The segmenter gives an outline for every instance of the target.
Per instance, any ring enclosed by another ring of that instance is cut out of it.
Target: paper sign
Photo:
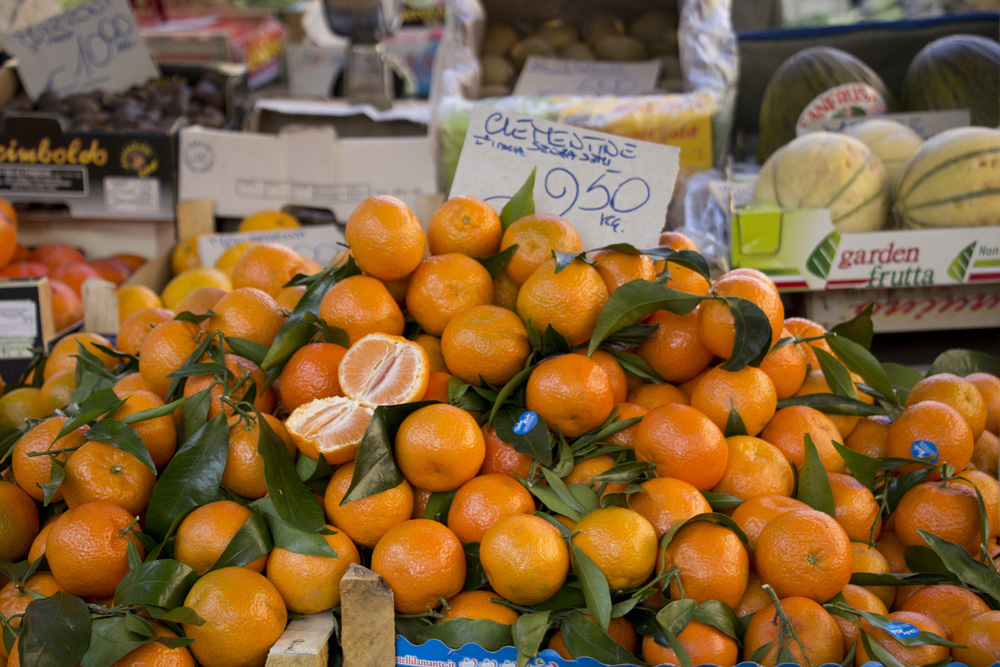
[[[638,62],[620,62],[573,60],[532,56],[527,61],[520,74],[513,91],[513,95],[606,95],[621,96],[646,94],[655,90],[659,78],[661,62],[657,60]]]
[[[305,257],[312,259],[321,265],[326,265],[335,256],[345,248],[346,240],[343,227],[339,225],[317,225],[288,229],[279,229],[255,232],[207,235],[198,236],[198,253],[203,266],[214,266],[219,257],[229,248],[242,242],[276,243],[289,247]]]
[[[969,126],[971,121],[969,109],[957,109],[955,110],[927,111],[911,113],[892,113],[879,115],[873,118],[864,116],[826,119],[810,124],[808,131],[818,131],[845,132],[851,127],[869,120],[880,119],[895,121],[907,126],[914,130],[920,137],[926,140],[939,133],[949,129]]]
[[[499,211],[524,182],[533,168],[537,168],[534,193],[536,212],[562,215],[573,224],[581,238],[584,249],[594,249],[613,243],[630,243],[638,247],[654,247],[664,224],[679,166],[678,147],[640,141],[509,113],[479,105],[473,110],[450,196],[463,194],[481,197]]]
[[[8,281],[0,283],[0,379],[9,384],[16,383],[31,360],[34,348],[42,347],[54,334],[51,295],[48,278]]]
[[[113,92],[120,92],[159,76],[159,71],[140,36],[132,10],[126,0],[92,0],[45,21],[5,35],[3,39],[5,49],[18,59],[18,71],[23,86],[32,100],[48,90],[62,95],[98,89]]]

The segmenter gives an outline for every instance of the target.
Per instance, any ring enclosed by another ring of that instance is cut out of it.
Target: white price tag
[[[286,246],[324,266],[346,247],[346,239],[342,225],[309,225],[292,229],[281,229],[252,232],[206,235],[198,237],[198,253],[203,266],[213,266],[220,256],[228,249],[243,242],[274,243]]]
[[[521,96],[540,95],[588,95],[601,96],[605,95],[620,96],[645,94],[654,91],[659,78],[661,62],[657,60],[637,62],[586,61],[532,56],[528,58],[516,82],[513,94]]]
[[[0,301],[0,337],[9,338],[25,338],[34,339],[38,332],[37,307],[36,302],[26,299],[17,299],[19,300]]]
[[[654,247],[664,224],[679,166],[679,151],[677,147],[641,141],[532,118],[480,106],[473,110],[450,196],[463,194],[481,197],[499,211],[524,182],[533,168],[537,168],[534,197],[537,212],[558,214],[571,222],[579,233],[584,249],[590,250],[614,243],[629,243],[639,247]]]
[[[92,0],[45,21],[3,36],[4,47],[18,60],[18,72],[23,86],[32,100],[48,90],[62,95],[97,89],[120,92],[135,84],[140,84],[160,74],[138,30],[133,12],[126,0]]]

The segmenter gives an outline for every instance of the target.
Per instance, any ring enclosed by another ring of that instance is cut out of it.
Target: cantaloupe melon
[[[886,170],[890,185],[894,185],[901,168],[920,147],[924,140],[912,129],[900,123],[882,119],[874,119],[860,123],[849,128],[847,134],[862,141],[877,155]]]
[[[824,118],[866,115],[874,115],[894,110],[894,100],[887,86],[871,68],[854,56],[838,49],[827,47],[808,47],[788,59],[774,72],[765,90],[759,113],[759,132],[758,159],[763,163],[775,150],[797,137],[797,124],[803,120],[803,114]],[[846,86],[844,99],[840,95],[824,96],[827,92]],[[855,99],[856,94],[869,95],[873,98],[861,103]],[[884,105],[879,112],[871,108],[878,97]]]
[[[1000,225],[1000,130],[981,127],[967,127],[945,131],[929,139],[902,168],[897,184],[894,211],[902,226],[909,228],[967,227]]]
[[[815,132],[797,138],[776,151],[764,164],[755,185],[754,203],[775,205],[783,209],[829,209],[833,223],[839,232],[862,232],[882,229],[888,224],[890,201],[888,177],[878,157],[861,141],[842,134]]]

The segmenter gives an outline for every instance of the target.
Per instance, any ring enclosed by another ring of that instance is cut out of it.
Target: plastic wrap
[[[439,49],[431,95],[432,113],[431,131],[439,171],[438,176],[442,192],[449,189],[468,126],[469,116],[474,104],[485,104],[511,111],[645,140],[681,146],[682,176],[722,163],[734,108],[738,70],[737,44],[730,17],[731,0],[680,0],[680,21],[678,43],[685,94],[658,94],[630,97],[508,97],[477,100],[481,78],[477,40],[468,38],[459,28],[457,18],[451,24]],[[568,10],[578,17],[627,6],[636,12],[662,8],[662,3],[639,0],[623,3],[595,0],[579,0],[568,9],[558,0],[535,0],[528,11],[534,16],[566,18]],[[697,148],[690,139],[695,127],[708,137],[701,136]],[[509,15],[522,10],[518,2],[512,2],[505,10]]]

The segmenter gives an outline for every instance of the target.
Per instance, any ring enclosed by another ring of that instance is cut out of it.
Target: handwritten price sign
[[[482,198],[499,211],[521,185],[532,169],[537,167],[534,196],[537,211],[562,215],[576,227],[586,250],[622,241],[640,247],[653,247],[663,226],[679,167],[679,148],[635,140],[513,114],[485,107],[477,107],[473,112],[450,195],[468,194]]]
[[[97,89],[119,92],[158,76],[159,72],[140,35],[128,0],[91,0],[50,19],[4,36],[4,43],[8,51],[18,59],[19,76],[28,95],[34,100],[46,90],[63,95]]]

